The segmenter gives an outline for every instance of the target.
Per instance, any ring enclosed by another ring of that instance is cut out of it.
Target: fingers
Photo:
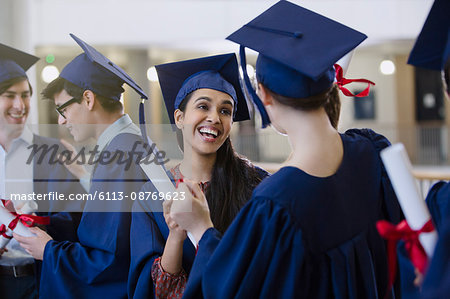
[[[166,215],[170,213],[170,211],[173,201],[169,199],[167,199],[163,201],[163,214]]]
[[[194,196],[194,197],[198,198],[202,198],[204,195],[200,188],[198,184],[190,180],[186,179],[185,178],[184,182],[188,188]]]
[[[29,227],[29,229],[30,231],[38,236],[42,235],[43,232],[44,234],[44,231],[38,227]]]
[[[25,237],[21,235],[17,234],[13,232],[13,238],[17,240],[19,243],[23,243],[26,244],[28,240],[28,237]]]

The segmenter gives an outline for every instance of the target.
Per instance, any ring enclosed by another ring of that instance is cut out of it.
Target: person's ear
[[[93,110],[95,103],[95,94],[90,90],[85,90],[83,93],[83,98],[87,106],[88,110]]]
[[[180,109],[176,109],[174,112],[174,117],[175,123],[178,129],[182,129],[184,125],[184,113]]]
[[[261,100],[264,106],[267,106],[272,105],[273,101],[273,100],[272,96],[264,86],[260,83],[258,83],[258,93]]]

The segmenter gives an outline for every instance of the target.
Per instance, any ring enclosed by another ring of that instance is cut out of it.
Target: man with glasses
[[[82,188],[74,177],[60,164],[51,162],[47,159],[41,161],[34,159],[28,161],[31,151],[30,146],[62,146],[57,140],[37,135],[33,133],[26,123],[30,110],[30,100],[33,90],[25,72],[40,58],[38,58],[0,43],[0,199],[13,199],[13,194],[37,194],[44,195],[53,192],[65,193],[76,192],[81,192]],[[5,247],[0,249],[0,285],[2,298],[37,298],[37,288],[36,279],[38,275],[39,264],[35,264],[34,259],[13,237]],[[37,202],[37,213],[42,216],[46,215],[50,216],[50,224],[46,228],[50,238],[58,240],[76,240],[76,230],[81,214],[63,212],[59,213],[51,212],[55,205],[43,202]],[[10,201],[18,213],[25,212],[24,202]],[[52,180],[58,178],[58,183]],[[30,209],[25,213],[31,213]]]
[[[89,192],[93,199],[86,202],[78,232],[79,242],[63,242],[49,241],[43,244],[44,238],[23,238],[19,240],[23,246],[27,246],[35,258],[43,257],[42,279],[40,285],[41,297],[58,298],[88,298],[100,297],[127,298],[127,281],[130,259],[131,194],[139,191],[141,187],[148,179],[138,163],[121,164],[119,152],[131,157],[138,151],[145,152],[140,130],[123,111],[123,107],[120,98],[124,90],[121,86],[126,82],[143,98],[148,98],[140,87],[119,67],[93,48],[72,34],[71,36],[85,51],[65,66],[59,77],[49,84],[43,91],[43,97],[54,100],[59,114],[58,123],[66,127],[77,143],[92,138],[96,140],[96,150],[98,158],[91,176]],[[111,201],[101,201],[98,197],[108,195]],[[108,163],[98,163],[107,156]]]

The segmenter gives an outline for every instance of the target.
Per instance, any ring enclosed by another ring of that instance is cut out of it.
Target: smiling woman
[[[174,113],[175,121],[177,126],[180,130],[182,139],[180,143],[182,150],[186,149],[185,154],[191,154],[191,150],[199,154],[210,154],[215,155],[219,148],[229,136],[231,128],[234,105],[233,100],[229,94],[213,89],[203,88],[194,91],[187,96],[180,104],[179,108]],[[189,130],[194,132],[187,132]]]
[[[233,121],[249,120],[247,104],[240,88],[237,61],[234,53],[166,64],[156,66],[167,110],[171,121],[176,127],[179,146],[183,153],[183,159],[181,163],[170,170],[173,179],[177,184],[187,178],[197,183],[206,196],[214,225],[220,232],[224,233],[237,214],[251,196],[252,191],[268,173],[254,166],[246,159],[235,152],[229,137]],[[161,222],[153,213],[133,213],[133,225],[140,228],[132,231],[132,258],[128,290],[132,290],[131,297],[155,297],[174,298],[183,292],[196,249],[188,239],[185,243],[186,232],[175,225],[166,211]],[[151,245],[142,241],[149,233],[161,231],[151,236]],[[144,232],[145,236],[137,236],[137,232]],[[147,246],[143,251],[141,246]]]

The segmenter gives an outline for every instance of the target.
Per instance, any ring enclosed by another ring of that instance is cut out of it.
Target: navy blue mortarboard
[[[86,90],[88,89],[104,97],[116,100],[120,100],[120,95],[125,91],[121,86],[125,83],[131,87],[144,99],[149,99],[145,93],[124,70],[115,64],[102,54],[82,40],[71,33],[71,37],[77,42],[84,52],[76,57],[68,64],[64,68],[59,76]]]
[[[39,58],[0,43],[0,82],[20,77],[27,77],[25,72],[34,64],[39,60]]]
[[[296,98],[303,98],[315,95],[324,91],[332,86],[335,76],[333,65],[342,57],[366,39],[366,35],[337,22],[287,1],[280,1],[274,5],[244,26],[226,38],[241,45],[240,49],[241,67],[243,71],[245,84],[262,117],[263,127],[267,126],[270,122],[269,118],[262,103],[252,88],[246,71],[245,46],[259,52],[256,68],[257,80],[274,92],[287,97]]]
[[[140,95],[141,99],[148,99],[148,97],[142,89],[125,71],[91,46],[73,34],[69,34],[78,44],[82,48],[84,52],[76,57],[68,64],[64,68],[60,73],[60,77],[65,79],[79,87],[91,91],[104,97],[119,101],[121,94],[125,91],[121,86],[125,83],[131,87]],[[145,118],[143,101],[139,106],[139,121],[141,125],[141,130],[145,141],[146,139]]]
[[[235,53],[227,54],[206,57],[195,59],[163,64],[155,66],[158,76],[166,107],[171,123],[174,124],[174,117],[173,113],[188,94],[198,89],[207,88],[217,90],[229,94],[233,99],[235,103],[233,117],[234,121],[249,120],[249,114],[246,100],[240,85],[238,64]]]
[[[429,69],[439,70],[443,70],[446,63],[450,56],[450,0],[435,0],[423,27],[410,54],[408,61],[408,64]]]

